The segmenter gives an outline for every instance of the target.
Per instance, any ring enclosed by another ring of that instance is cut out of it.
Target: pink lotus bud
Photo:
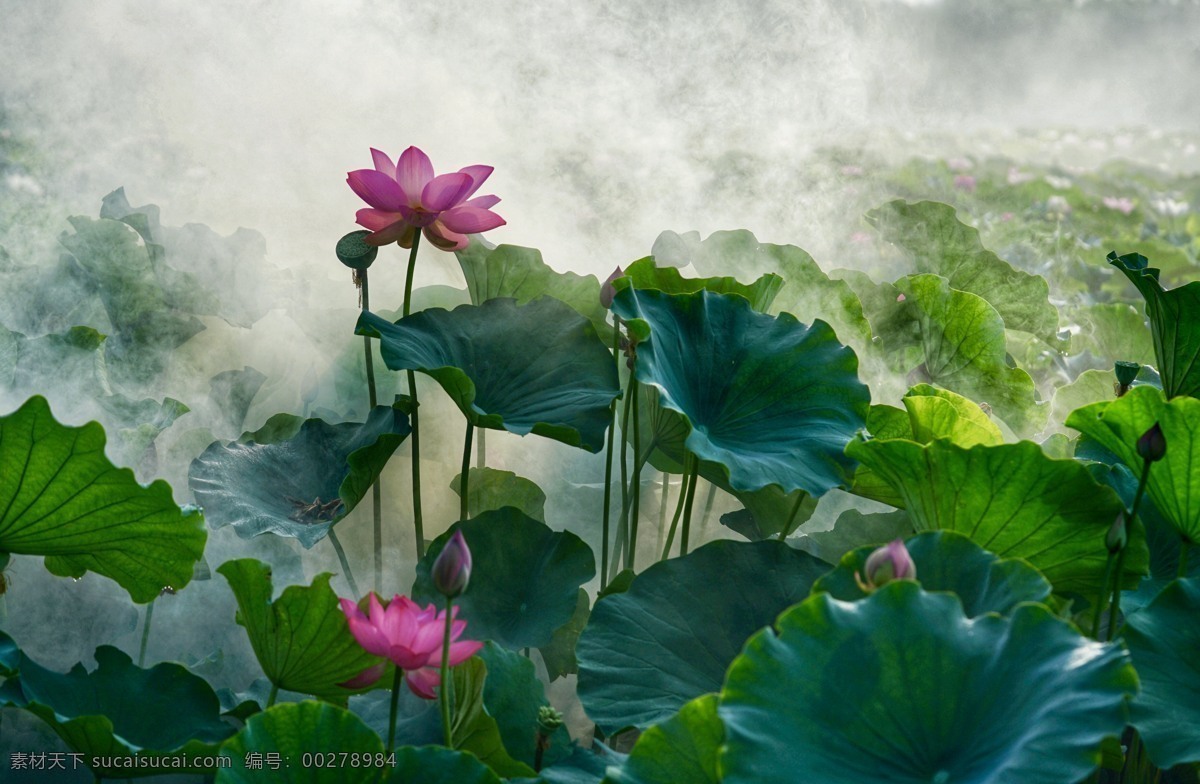
[[[1136,448],[1138,454],[1145,462],[1154,462],[1160,460],[1164,457],[1167,446],[1164,433],[1157,422],[1139,438]]]
[[[456,531],[434,562],[431,573],[432,580],[435,588],[446,597],[455,598],[461,595],[468,586],[472,564],[472,557],[465,539],[460,531]]]
[[[1106,536],[1106,547],[1110,553],[1117,553],[1126,546],[1127,540],[1127,532],[1125,522],[1125,514],[1122,510],[1117,515],[1109,531]]]
[[[616,292],[612,282],[625,276],[621,267],[617,266],[613,273],[609,276],[601,286],[600,295],[600,301],[603,307],[610,309]]]
[[[865,576],[856,573],[855,578],[860,588],[865,592],[869,593],[894,580],[916,580],[916,567],[902,540],[898,539],[873,552],[868,558],[864,568]]]

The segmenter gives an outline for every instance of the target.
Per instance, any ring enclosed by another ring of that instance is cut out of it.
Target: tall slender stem
[[[1109,617],[1106,640],[1111,640],[1115,633],[1119,617],[1120,600],[1122,588],[1123,567],[1128,546],[1123,546],[1117,555]],[[1151,460],[1145,460],[1144,465],[1127,523],[1130,527],[1136,519],[1139,507],[1145,490],[1152,464]]]
[[[685,504],[680,545],[680,552],[681,556],[686,555],[688,551],[688,542],[690,529],[691,515],[698,475],[699,457],[692,456],[692,460],[691,477]]]
[[[706,531],[715,502],[715,498],[717,490],[717,486],[709,482],[708,485],[703,512],[701,516],[699,529],[702,535]]]
[[[608,580],[608,571],[610,536],[611,490],[614,445],[616,426],[617,401],[615,397],[610,405],[610,419],[607,440],[605,478],[603,496],[602,529],[602,540],[601,591],[606,587]],[[613,347],[614,364],[618,364],[619,350],[619,320],[614,316]]]
[[[373,551],[373,575],[375,592],[381,592],[382,574],[382,525],[381,502],[381,478],[377,477],[372,487]],[[373,351],[370,338],[364,335],[364,352],[369,400],[368,417],[378,404],[376,382],[373,360]],[[358,275],[363,312],[368,312],[370,308],[368,269],[362,269]]]
[[[153,613],[157,598],[147,604],[146,610],[143,623],[143,629],[139,648],[138,667],[144,666],[146,652]]]
[[[658,527],[656,543],[656,552],[661,550],[666,532],[666,521],[667,511],[669,504],[670,474],[666,472],[660,472],[662,486],[660,496]]]
[[[1188,560],[1190,545],[1190,541],[1186,538],[1181,538],[1179,561],[1179,565],[1177,573],[1177,577],[1181,579],[1187,577],[1188,571]]]
[[[382,593],[382,574],[383,570],[382,547],[382,520],[381,497],[381,477],[377,477],[372,487],[372,506],[374,541],[374,559],[373,568],[374,588],[377,593]]]
[[[1099,639],[1099,630],[1100,620],[1106,600],[1109,595],[1109,587],[1113,571],[1114,563],[1114,553],[1109,551],[1103,576],[1100,594],[1096,601],[1093,615],[1092,632],[1091,636],[1095,639]]]
[[[626,437],[630,417],[631,397],[626,389],[623,407],[619,456],[621,483],[621,514],[618,521],[616,537],[617,541],[617,550],[613,557],[619,560],[628,542],[628,519],[629,497],[627,450]],[[616,562],[612,568],[617,568]]]
[[[411,370],[406,371],[409,395],[412,404],[411,423],[411,451],[414,530],[416,542],[417,559],[423,558],[425,545],[424,541],[421,497],[420,464],[419,409],[415,372]],[[421,232],[417,231],[414,236],[408,262],[403,303],[402,317],[410,316],[412,286]]]
[[[270,708],[275,704],[279,689],[278,683],[273,683],[269,695],[266,708]]]
[[[481,428],[477,438],[476,451],[476,467],[482,469],[486,461],[486,428]]]
[[[460,520],[466,521],[469,517],[469,505],[468,498],[470,462],[472,442],[474,427],[473,423],[468,420],[466,430],[462,462],[462,471],[459,484],[460,494]]]
[[[631,483],[632,505],[629,520],[629,543],[627,553],[627,569],[635,569],[637,534],[640,516],[641,478],[641,473],[645,463],[641,456],[640,441],[639,411],[640,407],[635,399],[633,406],[633,439],[634,469]],[[631,370],[628,387],[628,393],[631,399],[637,397],[638,391],[638,383],[633,372]]]
[[[370,337],[363,335],[365,366],[368,388],[370,411],[377,407],[377,392],[373,361],[373,354]],[[370,310],[368,270],[364,269],[358,272],[362,309],[363,313]]]
[[[665,560],[669,555],[683,510],[691,481],[690,462],[692,458],[689,454],[685,455],[684,468],[678,499],[667,538],[660,560]]]
[[[336,553],[342,567],[344,575],[354,597],[360,597],[359,590],[344,550],[336,533],[333,527],[330,527],[328,531],[328,537]]]
[[[785,526],[781,529],[778,537],[779,541],[785,541],[792,531],[794,522],[801,506],[808,494],[803,491],[799,491],[797,499],[792,509]]]
[[[448,748],[453,748],[452,743],[450,693],[453,686],[449,676],[449,659],[451,643],[451,634],[453,617],[452,610],[453,600],[447,596],[446,601],[445,622],[440,670],[440,680],[439,697],[444,734],[444,745]]]
[[[398,705],[400,690],[402,685],[403,671],[400,667],[395,667],[390,704],[388,737],[386,749],[389,754],[394,749],[395,727],[398,710]]]

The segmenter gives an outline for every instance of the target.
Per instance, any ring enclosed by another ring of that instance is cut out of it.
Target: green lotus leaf
[[[866,421],[866,430],[874,439],[887,439],[900,438],[916,440],[912,430],[911,416],[907,410],[885,405],[871,405]],[[856,466],[850,492],[861,497],[868,498],[901,509],[904,503],[902,497],[884,480],[873,473],[869,467],[860,464]]]
[[[801,525],[810,519],[817,506],[817,499],[801,490],[786,494],[775,485],[770,485],[760,490],[751,492],[732,492],[745,508],[721,516],[721,523],[738,532],[752,542],[778,537],[786,530],[784,537],[790,535]]]
[[[868,545],[880,545],[898,538],[906,538],[913,534],[913,524],[904,510],[867,514],[853,508],[842,511],[831,529],[818,531],[807,531],[789,540],[790,544],[830,564],[836,564],[851,550]]]
[[[658,267],[652,256],[636,261],[624,270],[624,277],[613,284],[616,290],[631,286],[638,289],[654,289],[670,294],[685,294],[706,290],[714,293],[738,295],[748,300],[755,311],[766,313],[785,281],[773,272],[764,274],[751,284],[744,284],[731,277],[726,276],[699,278],[685,278],[674,266]]]
[[[263,672],[275,687],[343,704],[354,691],[338,685],[355,677],[382,660],[365,651],[352,636],[336,595],[329,585],[330,573],[317,574],[310,586],[289,586],[273,601],[272,575],[270,566],[254,559],[240,559],[223,563],[217,570],[229,583],[238,605],[236,621],[244,628]]]
[[[509,471],[484,467],[470,469],[468,508],[468,517],[475,517],[486,511],[496,510],[508,506],[516,508],[535,520],[545,523],[544,508],[546,497],[544,493],[534,482]],[[452,481],[450,487],[460,497],[461,472]]]
[[[473,754],[452,750],[438,746],[413,747],[407,746],[396,749],[396,764],[388,778],[383,780],[389,784],[502,784],[502,780]]]
[[[682,781],[691,784],[720,784],[721,778],[718,769],[718,753],[724,738],[724,727],[717,713],[717,694],[708,694],[686,703],[675,716],[646,730],[638,739],[623,767],[611,769],[602,784],[677,784]]]
[[[659,388],[644,384],[638,384],[636,404],[639,408],[639,451],[634,459],[647,462],[656,469],[666,473],[683,474],[687,438],[691,430],[687,420],[682,414],[661,405]],[[624,440],[633,447],[633,429],[631,425],[624,434]]]
[[[1174,289],[1164,290],[1159,280],[1159,269],[1149,266],[1148,258],[1135,252],[1118,257],[1115,252],[1108,255],[1108,262],[1123,272],[1144,297],[1147,316],[1150,322],[1154,350],[1166,398],[1200,395],[1200,315],[1200,280]]]
[[[914,583],[897,580],[861,602],[845,603],[820,593],[782,615],[775,626],[756,634],[730,668],[717,710],[727,732],[719,763],[725,784],[791,784],[801,770],[806,784],[842,784],[849,781],[887,781],[899,784],[1057,784],[1080,781],[1101,761],[1100,742],[1123,731],[1127,714],[1126,701],[1137,689],[1138,680],[1123,648],[1091,642],[1039,604],[1020,605],[1009,618],[989,614],[968,620],[956,596],[924,592]]]
[[[1089,369],[1080,374],[1075,380],[1056,389],[1053,398],[1051,421],[1064,422],[1073,410],[1095,402],[1108,402],[1114,399],[1115,374],[1110,370]]]
[[[590,616],[591,602],[586,590],[580,587],[575,611],[568,622],[554,631],[550,643],[539,648],[550,681],[578,672],[576,649],[578,639]]]
[[[511,649],[548,645],[555,630],[570,620],[576,609],[578,589],[595,575],[595,559],[590,548],[572,532],[559,532],[513,508],[507,506],[455,524],[432,543],[418,565],[411,594],[416,602],[444,604],[444,598],[434,589],[430,574],[432,565],[454,532],[460,529],[474,557],[470,584],[455,603],[461,608],[459,618],[467,621],[467,639],[492,640]]]
[[[1173,581],[1144,609],[1128,617],[1124,635],[1142,686],[1142,693],[1132,702],[1130,723],[1138,729],[1151,760],[1159,767],[1165,769],[1180,763],[1200,761],[1200,736],[1186,728],[1193,728],[1200,724],[1200,671],[1197,667],[1196,651],[1200,649],[1200,627],[1195,623],[1200,611],[1200,578]]]
[[[161,663],[147,670],[134,666],[128,654],[108,645],[95,649],[96,669],[88,673],[80,663],[66,673],[58,673],[41,666],[20,650],[9,636],[0,631],[0,675],[5,679],[0,687],[0,706],[18,707],[42,719],[90,768],[93,757],[190,757],[214,755],[221,742],[235,732],[234,726],[222,720],[219,700],[207,682],[176,663]],[[160,774],[175,762],[163,762],[161,767],[128,768],[92,767],[94,775],[117,778]],[[211,769],[189,765],[172,771],[204,773]]]
[[[1113,362],[1120,360],[1136,362],[1140,364],[1154,364],[1155,357],[1152,339],[1143,312],[1128,303],[1094,303],[1077,309],[1071,314],[1081,330],[1072,337],[1072,353],[1091,352],[1095,357]]]
[[[1000,429],[974,401],[950,391],[922,384],[914,387],[903,397],[902,401],[909,415],[909,422],[913,434],[911,438],[919,443],[928,443],[936,439],[946,439],[967,449],[978,444],[993,445],[1004,443],[1004,438]]]
[[[536,750],[537,720],[540,708],[548,704],[544,688],[531,659],[516,652],[507,650],[489,642],[477,655],[486,667],[487,676],[483,684],[482,700],[487,714],[495,720],[503,746],[512,758],[531,766],[535,764]],[[543,756],[543,765],[550,765],[568,754],[569,737],[565,728],[559,728],[552,736],[553,744]]]
[[[45,556],[45,567],[53,574],[78,578],[89,570],[115,580],[137,604],[156,599],[165,586],[180,590],[192,579],[194,564],[202,558],[206,535],[200,510],[175,505],[170,487],[160,479],[147,486],[138,484],[131,470],[114,467],[105,456],[105,432],[95,421],[80,427],[66,427],[55,420],[45,399],[35,395],[15,412],[0,419],[0,552]]]
[[[916,567],[917,580],[924,590],[949,592],[958,595],[967,617],[972,618],[987,613],[1009,614],[1020,604],[1026,602],[1043,602],[1051,595],[1051,585],[1037,570],[1020,560],[1003,560],[983,549],[963,535],[950,531],[929,531],[908,538],[904,543]],[[813,591],[823,591],[841,601],[857,601],[867,596],[855,579],[855,575],[865,575],[867,558],[876,550],[875,546],[866,546],[847,553],[833,571],[819,579],[813,586]]]
[[[608,322],[607,310],[600,301],[601,282],[593,275],[582,276],[572,272],[558,272],[544,262],[540,250],[505,244],[494,247],[481,238],[473,237],[469,246],[455,254],[466,280],[471,304],[478,306],[492,299],[512,298],[522,305],[547,295],[568,305],[591,323],[600,337],[607,343],[611,342],[612,327]]]
[[[521,435],[533,433],[596,452],[603,448],[612,400],[619,394],[617,374],[611,354],[598,337],[595,328],[571,308],[548,296],[520,306],[512,299],[491,299],[480,305],[461,306],[451,311],[432,309],[409,316],[394,324],[370,313],[362,313],[356,333],[381,338],[381,352],[387,366],[394,370],[416,370],[434,377],[475,426],[509,431]]]
[[[342,708],[322,702],[304,701],[277,705],[251,717],[240,731],[222,745],[220,755],[230,761],[218,770],[215,784],[257,784],[265,780],[287,784],[373,784],[379,781],[387,760],[382,740],[354,714]],[[305,755],[319,756],[321,764],[304,765]],[[359,765],[351,765],[349,755],[358,755]]]
[[[1006,359],[1005,324],[989,303],[977,295],[953,289],[946,279],[931,275],[915,275],[897,282],[897,286],[907,299],[897,305],[896,318],[885,329],[897,336],[891,339],[913,341],[919,348],[915,356],[920,362],[916,372],[925,380],[975,400],[988,403],[1004,421],[1018,433],[1032,433],[1041,429],[1048,412],[1036,402],[1036,390],[1032,379],[1026,371],[1008,366]]]
[[[534,769],[510,756],[505,746],[505,738],[497,721],[487,707],[488,666],[480,656],[474,656],[453,669],[455,707],[451,732],[451,743],[455,749],[470,753],[502,777],[534,775]],[[513,685],[493,684],[491,694],[495,700],[498,694],[505,696],[497,703],[521,709],[521,697],[515,693]],[[506,660],[493,657],[491,661],[500,663],[497,680],[513,673],[514,669]],[[509,723],[508,728],[510,734],[518,733],[520,729]]]
[[[869,389],[858,380],[855,352],[839,344],[828,325],[819,321],[806,327],[786,313],[774,318],[753,312],[745,299],[701,291],[687,295],[668,295],[658,291],[626,289],[616,294],[612,310],[625,320],[639,319],[649,327],[652,336],[638,347],[637,377],[640,382],[659,387],[661,404],[686,416],[693,426],[685,446],[701,460],[719,464],[722,477],[735,491],[754,491],[775,483],[788,493],[800,489],[817,496],[847,481],[852,466],[841,452],[851,435],[863,426],[869,403]]]
[[[408,419],[398,406],[375,408],[364,423],[329,424],[320,419],[274,418],[260,431],[231,443],[215,442],[190,464],[189,485],[197,501],[204,506],[207,518],[214,528],[231,525],[243,539],[267,533],[295,538],[308,549],[325,537],[330,528],[353,510],[379,475],[394,451],[410,432]]]
[[[1031,333],[1053,348],[1065,349],[1065,342],[1058,337],[1058,310],[1049,300],[1049,286],[1044,278],[1017,269],[982,246],[978,230],[960,222],[953,207],[942,203],[927,201],[912,203],[896,200],[868,212],[864,218],[888,241],[895,244],[913,260],[917,272],[937,275],[947,279],[952,289],[977,295],[992,305],[1002,318],[1004,327]]]
[[[52,333],[33,338],[0,326],[0,389],[18,395],[30,395],[52,389],[58,394],[73,394],[79,398],[101,396],[109,391],[106,368],[104,344],[107,336],[89,327],[77,326],[60,333]]]
[[[828,570],[828,564],[778,541],[742,542],[718,539],[682,557],[656,563],[637,576],[627,591],[598,600],[578,644],[579,673],[578,694],[590,719],[609,734],[628,726],[647,727],[672,717],[687,701],[720,688],[726,669],[752,633],[773,620],[784,609],[806,597],[814,581]]]
[[[1028,441],[991,446],[979,445],[966,449],[943,439],[924,445],[902,439],[864,441],[858,438],[847,447],[847,452],[887,481],[903,497],[904,505],[917,531],[950,530],[966,535],[979,546],[1003,558],[1023,558],[1052,582],[1056,592],[1076,592],[1092,598],[1099,592],[1107,558],[1105,535],[1122,505],[1113,490],[1096,484],[1083,464],[1073,460],[1055,460],[1046,456],[1037,444]],[[1126,558],[1128,588],[1136,586],[1137,575],[1146,574],[1148,559],[1144,538],[1132,537]]]
[[[234,432],[242,431],[250,405],[268,378],[265,374],[253,367],[245,366],[241,369],[224,371],[213,376],[210,380],[210,397],[218,407],[229,429]]]
[[[1144,463],[1135,448],[1139,438],[1157,422],[1162,429],[1168,447],[1164,459],[1152,464],[1147,485],[1147,492],[1158,510],[1180,533],[1192,542],[1200,542],[1200,473],[1193,468],[1200,459],[1200,439],[1195,436],[1195,423],[1200,420],[1200,399],[1180,397],[1167,402],[1162,391],[1149,386],[1137,386],[1116,400],[1093,404],[1072,412],[1066,422],[1067,426],[1080,431],[1120,458],[1139,477]]]

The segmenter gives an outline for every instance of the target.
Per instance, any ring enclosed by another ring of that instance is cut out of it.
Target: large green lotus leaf
[[[429,574],[433,564],[455,530],[461,530],[473,556],[473,568],[468,588],[456,601],[462,619],[467,621],[467,639],[492,640],[508,648],[539,647],[549,643],[555,630],[570,620],[576,609],[578,589],[595,575],[595,558],[590,548],[574,533],[552,531],[547,525],[509,506],[455,524],[432,543],[418,565],[411,596],[420,603],[436,602],[440,608],[445,600],[435,589]]]
[[[977,295],[991,304],[1003,319],[1003,326],[1035,335],[1053,348],[1065,348],[1065,342],[1058,337],[1058,310],[1049,300],[1049,288],[1046,279],[1017,269],[982,246],[978,230],[960,222],[953,207],[942,203],[927,201],[912,203],[896,200],[868,212],[864,218],[877,229],[885,240],[898,246],[913,260],[917,273],[929,273],[947,278],[952,289]]]
[[[873,438],[880,439],[904,438],[910,440],[916,440],[912,430],[911,416],[907,410],[885,405],[871,405],[866,421],[866,430]],[[903,508],[904,500],[885,480],[874,474],[868,466],[857,464],[850,492],[861,497],[867,498],[899,508]]]
[[[64,386],[79,397],[96,397],[108,392],[104,344],[107,336],[89,327],[77,326],[60,333],[52,333],[33,338],[0,326],[0,390],[22,394],[32,394],[52,389],[62,394]]]
[[[539,709],[548,704],[544,688],[531,659],[516,652],[504,649],[489,641],[477,656],[486,666],[487,676],[483,683],[482,701],[487,714],[495,720],[503,746],[512,758],[531,766],[535,763],[537,723]],[[555,732],[553,738],[557,741],[543,756],[543,765],[550,765],[568,754],[569,735],[564,728]]]
[[[966,535],[979,546],[1004,558],[1023,558],[1050,580],[1057,592],[1075,592],[1092,597],[1099,591],[1107,557],[1104,538],[1122,504],[1112,490],[1095,483],[1084,465],[1074,460],[1057,460],[1047,457],[1037,444],[1028,441],[992,446],[978,445],[967,450],[943,439],[924,445],[902,439],[864,441],[858,438],[847,447],[847,452],[889,482],[900,495],[917,531],[952,530]],[[1126,562],[1128,587],[1134,587],[1139,575],[1147,572],[1148,556],[1143,537],[1131,537]]]
[[[750,635],[773,620],[783,609],[806,597],[814,581],[828,570],[828,564],[778,541],[746,542],[719,540],[703,546],[685,556],[657,563],[636,577],[627,591],[598,600],[578,644],[579,673],[578,694],[590,719],[609,734],[628,726],[646,727],[668,719],[688,701],[721,688],[726,669]]]
[[[1139,477],[1144,463],[1136,449],[1138,439],[1157,422],[1161,426],[1167,445],[1165,457],[1152,465],[1147,486],[1147,492],[1160,513],[1183,535],[1193,542],[1200,542],[1200,473],[1194,467],[1200,459],[1200,437],[1196,436],[1196,423],[1200,421],[1200,399],[1179,396],[1168,403],[1161,391],[1149,386],[1138,386],[1114,401],[1096,403],[1074,411],[1066,421],[1066,425],[1080,431],[1119,457]]]
[[[202,558],[206,536],[200,510],[175,505],[170,487],[160,479],[147,486],[138,484],[131,470],[114,467],[105,456],[105,432],[95,421],[80,427],[66,427],[55,420],[45,399],[35,395],[15,412],[0,418],[0,552],[45,555],[45,567],[53,574],[78,578],[89,570],[117,581],[138,604],[155,599],[166,586],[179,591],[192,579],[194,564]]]
[[[357,334],[381,338],[381,352],[387,366],[394,370],[418,370],[435,378],[468,419],[476,425],[525,435],[531,432],[596,452],[603,448],[612,400],[619,394],[617,372],[611,354],[598,337],[594,327],[570,307],[548,296],[521,305],[509,298],[487,300],[481,305],[463,305],[451,311],[433,309],[414,314],[394,324],[365,311],[359,319]]]
[[[473,754],[452,750],[439,746],[414,747],[406,746],[395,750],[396,763],[389,777],[383,780],[389,784],[502,784],[502,780]]]
[[[917,579],[924,590],[949,592],[958,595],[968,618],[988,613],[1009,614],[1022,602],[1043,602],[1051,595],[1051,585],[1037,570],[1020,560],[1003,560],[983,549],[963,535],[950,531],[929,531],[907,538],[905,545],[916,567]],[[869,545],[847,553],[833,571],[819,579],[813,586],[813,591],[823,591],[841,601],[857,601],[867,596],[855,579],[855,574],[864,575],[867,559],[877,548]]]
[[[867,514],[853,508],[842,511],[831,529],[805,532],[789,540],[793,546],[805,551],[830,564],[837,564],[845,554],[859,547],[886,543],[898,538],[905,538],[913,534],[913,524],[904,510]]]
[[[650,385],[638,384],[636,401],[639,417],[639,450],[635,459],[647,462],[656,469],[665,473],[683,474],[687,438],[691,430],[687,420],[682,414],[661,405],[659,388]],[[623,436],[628,445],[633,446],[633,429],[631,424]]]
[[[1114,390],[1115,374],[1110,370],[1089,369],[1080,374],[1075,380],[1056,389],[1054,393],[1051,418],[1051,422],[1065,422],[1071,412],[1088,404],[1099,402],[1108,402],[1114,399]]]
[[[558,272],[544,262],[540,250],[505,244],[494,247],[481,238],[473,237],[469,246],[455,254],[466,280],[471,304],[478,305],[497,298],[513,298],[521,305],[547,295],[568,305],[591,323],[600,337],[611,343],[612,327],[608,322],[607,310],[600,301],[601,282],[593,275],[582,276],[572,272]]]
[[[1041,430],[1048,412],[1036,402],[1036,390],[1032,379],[1026,371],[1009,366],[1006,361],[1005,325],[997,311],[984,299],[974,294],[953,289],[946,279],[933,275],[915,275],[897,282],[897,286],[907,299],[898,305],[897,319],[915,327],[914,339],[920,348],[918,355],[922,360],[916,372],[925,380],[980,402],[987,402],[1017,433],[1026,434]]]
[[[736,531],[752,542],[777,537],[786,529],[785,537],[791,534],[802,524],[810,519],[816,509],[818,500],[801,490],[786,494],[775,485],[770,485],[760,490],[751,492],[732,492],[745,508],[721,516],[721,523]]]
[[[1124,360],[1145,364],[1154,364],[1155,357],[1152,339],[1143,313],[1128,303],[1095,303],[1078,308],[1070,314],[1079,327],[1079,333],[1072,336],[1072,353],[1091,352],[1093,356],[1110,361]]]
[[[1137,690],[1137,677],[1123,648],[1091,642],[1040,604],[1022,605],[1009,618],[989,614],[968,620],[956,596],[924,592],[915,583],[898,580],[860,602],[846,603],[820,593],[779,617],[777,631],[767,628],[752,638],[730,668],[718,710],[727,734],[720,761],[724,784],[792,784],[801,770],[806,784],[883,781],[901,784],[1060,784],[1079,781],[1100,763],[1102,740],[1121,733],[1127,716],[1126,700]]]
[[[539,648],[550,681],[578,672],[576,649],[578,639],[590,616],[591,602],[587,591],[580,587],[575,612],[568,622],[554,631],[550,643]]]
[[[267,376],[249,365],[239,369],[224,371],[213,376],[210,380],[210,398],[219,409],[229,429],[234,432],[242,431],[248,410],[253,400],[267,380]]]
[[[678,784],[683,781],[692,784],[719,784],[721,780],[718,770],[718,753],[724,738],[724,727],[717,713],[718,698],[716,694],[708,694],[686,703],[675,716],[646,730],[638,739],[623,767],[610,769],[602,784]]]
[[[534,482],[509,471],[485,467],[469,469],[468,516],[475,517],[486,511],[496,510],[508,506],[514,507],[536,520],[545,522],[544,509],[546,498],[544,493]],[[450,488],[461,497],[461,472],[451,482]]]
[[[451,742],[454,748],[472,754],[499,775],[504,777],[533,775],[533,769],[509,755],[500,726],[486,705],[488,666],[482,657],[475,656],[455,667],[453,671],[455,706],[451,731]],[[507,707],[520,709],[520,697],[497,683],[493,688],[493,698],[499,693],[507,692]],[[514,672],[507,662],[500,660],[498,675],[502,678]]]
[[[189,484],[196,500],[204,507],[208,521],[216,528],[231,525],[243,539],[267,533],[295,538],[309,549],[326,536],[330,528],[353,510],[382,471],[393,452],[410,432],[408,419],[399,406],[375,408],[364,423],[329,424],[319,419],[302,420],[297,417],[273,417],[264,429],[232,443],[215,442],[190,464]]]
[[[0,690],[0,704],[23,709],[45,721],[74,752],[84,754],[87,761],[94,757],[165,756],[175,757],[213,755],[222,741],[234,733],[234,726],[222,720],[219,700],[209,684],[180,665],[166,662],[145,670],[134,665],[128,655],[112,646],[100,646],[95,653],[98,668],[88,673],[80,663],[65,674],[44,668],[18,648],[12,638],[0,631],[0,675],[5,679]],[[102,766],[92,769],[97,776],[115,777],[161,774],[161,768],[111,768]],[[189,766],[179,772],[208,772],[209,768]]]
[[[612,310],[624,319],[639,319],[650,329],[650,337],[638,347],[637,375],[639,382],[659,387],[661,404],[686,416],[693,427],[685,446],[701,460],[719,464],[723,478],[736,491],[754,491],[775,483],[786,492],[802,489],[816,496],[848,481],[851,465],[842,452],[848,439],[865,424],[870,392],[858,378],[855,352],[839,343],[828,325],[819,321],[807,327],[786,313],[774,318],[754,312],[745,299],[703,291],[685,295],[668,295],[658,291],[626,289],[616,294]]]
[[[1150,323],[1154,349],[1164,391],[1168,398],[1200,395],[1200,280],[1174,289],[1164,290],[1159,280],[1159,269],[1150,266],[1147,258],[1136,252],[1118,257],[1115,252],[1108,255],[1108,262],[1123,272],[1142,294]]]
[[[1144,609],[1128,617],[1124,635],[1143,689],[1132,705],[1130,722],[1140,732],[1151,760],[1164,769],[1180,763],[1200,761],[1200,736],[1194,730],[1200,723],[1200,659],[1196,656],[1200,648],[1200,625],[1195,621],[1200,615],[1200,578],[1173,581]]]
[[[216,571],[227,579],[238,605],[236,620],[245,630],[258,661],[268,679],[280,688],[343,704],[354,691],[338,685],[353,678],[382,660],[364,651],[354,639],[335,593],[329,586],[330,573],[317,574],[310,586],[289,586],[273,601],[272,575],[270,566],[254,559],[240,559],[223,563]]]
[[[354,714],[342,708],[322,702],[303,701],[276,705],[249,718],[241,730],[222,745],[220,755],[230,761],[217,772],[216,784],[260,784],[263,780],[288,784],[372,784],[380,779],[386,758],[383,741]],[[321,757],[322,764],[303,765],[305,754]],[[349,764],[350,754],[358,754],[359,766]]]
[[[909,390],[901,400],[909,415],[912,439],[920,443],[928,443],[936,439],[946,439],[960,446],[967,448],[980,444],[991,445],[1002,444],[1004,440],[1001,430],[974,401],[945,389],[939,389],[926,384],[920,384]]]
[[[670,294],[683,294],[706,290],[714,293],[739,295],[748,300],[754,310],[766,314],[785,280],[773,273],[766,273],[750,284],[744,284],[732,277],[724,276],[701,278],[685,278],[674,266],[658,267],[652,256],[636,261],[624,270],[624,278],[617,281],[613,286],[618,290],[630,286],[639,289],[655,289]],[[730,265],[734,270],[739,267]]]

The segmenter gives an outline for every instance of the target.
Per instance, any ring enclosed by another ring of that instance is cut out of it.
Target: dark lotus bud
[[[603,307],[610,309],[616,292],[613,285],[614,281],[624,276],[621,266],[617,266],[613,273],[605,280],[601,287],[599,298]]]
[[[1125,547],[1127,540],[1127,533],[1125,521],[1125,514],[1122,510],[1117,515],[1106,536],[1105,544],[1109,552],[1115,554]]]
[[[365,270],[372,264],[378,253],[378,247],[367,244],[364,239],[372,232],[365,230],[358,230],[343,236],[336,245],[335,252],[339,260],[349,268],[357,270]]]
[[[471,552],[460,530],[456,531],[434,562],[431,572],[431,576],[435,589],[448,598],[455,598],[461,595],[468,586],[472,564]]]
[[[1154,462],[1160,460],[1164,457],[1167,446],[1165,436],[1159,424],[1156,422],[1153,427],[1146,431],[1139,439],[1137,443],[1137,453],[1145,462]]]
[[[1135,362],[1121,361],[1116,361],[1114,368],[1118,384],[1127,389],[1133,384],[1141,368],[1140,364]]]
[[[916,567],[902,539],[898,539],[875,550],[868,558],[864,567],[864,574],[855,573],[855,580],[864,592],[869,593],[894,580],[917,580]]]

